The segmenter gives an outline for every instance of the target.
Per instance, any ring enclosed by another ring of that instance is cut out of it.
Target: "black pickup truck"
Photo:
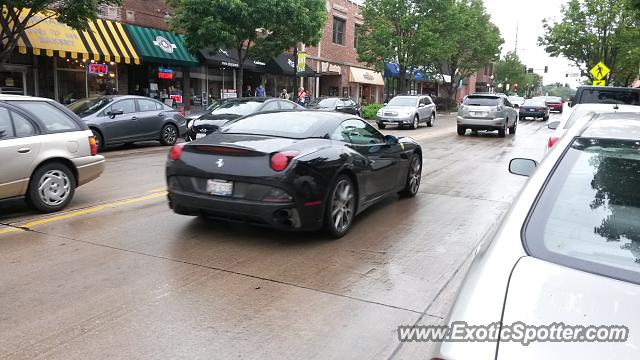
[[[634,105],[640,105],[640,88],[614,87],[592,86],[583,86],[578,88],[576,93],[570,101],[570,106],[573,106],[577,104],[588,103],[621,104]]]

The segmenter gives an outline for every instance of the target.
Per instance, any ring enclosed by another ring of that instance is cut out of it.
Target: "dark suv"
[[[640,89],[636,88],[618,87],[588,86],[584,86],[578,88],[576,93],[571,102],[570,106],[574,106],[576,104],[593,103],[614,104],[640,105]]]

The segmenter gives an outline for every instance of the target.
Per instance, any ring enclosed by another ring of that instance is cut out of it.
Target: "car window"
[[[389,101],[388,104],[390,106],[400,106],[415,107],[417,103],[417,99],[414,97],[395,97]]]
[[[336,101],[336,108],[346,107],[345,106],[345,102],[342,100],[340,99]]]
[[[156,108],[156,110],[165,110],[164,105],[158,102],[154,101]]]
[[[66,107],[82,118],[93,114],[97,112],[105,106],[112,102],[114,98],[108,97],[94,97],[80,100],[73,103]]]
[[[210,115],[229,115],[227,114],[242,116],[248,115],[257,112],[263,106],[263,102],[259,101],[228,101],[223,103],[212,111]]]
[[[157,110],[155,101],[143,99],[136,99],[138,106],[140,112],[152,111],[156,111]]]
[[[376,130],[370,125],[360,120],[354,120],[348,120],[343,122],[342,125],[346,131],[346,134],[349,138],[351,143],[361,145],[379,144],[384,143],[384,136]]]
[[[136,112],[136,108],[134,99],[124,99],[126,100],[122,100],[115,103],[111,106],[110,110],[122,110],[124,115],[125,114],[132,113]]]
[[[507,98],[503,98],[504,105],[508,107],[513,107],[513,105]]]
[[[501,104],[500,99],[499,97],[491,96],[469,96],[464,100],[463,104],[465,105],[472,106],[497,106]]]
[[[348,131],[341,125],[339,125],[336,129],[331,135],[331,139],[334,140],[350,143],[350,141],[349,137],[347,133]]]
[[[350,107],[354,107],[358,105],[352,100],[350,99],[348,100],[346,100],[346,105]]]
[[[291,102],[283,101],[278,101],[279,104],[281,109],[291,110],[296,109],[296,104]]]
[[[587,88],[582,91],[580,98],[580,103],[594,103],[619,104],[640,105],[640,91],[636,89],[605,89],[607,88],[597,89]]]
[[[276,101],[271,101],[266,103],[262,110],[263,111],[279,110],[278,102]]]
[[[33,124],[27,119],[21,115],[11,110],[11,115],[13,122],[16,137],[26,137],[36,135],[36,130]]]
[[[0,140],[9,138],[13,138],[15,135],[12,124],[11,118],[9,114],[9,111],[5,108],[0,107]]]
[[[567,150],[540,196],[525,229],[525,242],[532,255],[553,262],[591,272],[628,281],[639,282],[640,276],[640,191],[640,143],[634,140],[577,138]]]
[[[17,101],[12,103],[19,107],[20,107],[36,116],[36,117],[44,126],[49,132],[56,132],[74,130],[79,130],[80,128],[76,121],[64,112],[46,101]]]
[[[544,101],[540,100],[538,100],[528,99],[524,101],[523,106],[523,107],[527,106],[538,107],[546,107],[546,103]]]
[[[575,108],[571,113],[564,126],[564,129],[568,129],[572,127],[578,120],[584,117],[590,117],[594,115],[596,113],[592,110],[579,108]]]
[[[430,97],[425,97],[425,103],[426,105],[430,105],[434,103],[433,102]]]
[[[258,113],[227,123],[219,130],[223,133],[238,134],[247,134],[302,139],[312,137],[324,137],[329,132],[324,130],[328,121],[332,120],[334,115],[322,112],[308,113],[303,114],[296,112],[271,112],[267,113]]]

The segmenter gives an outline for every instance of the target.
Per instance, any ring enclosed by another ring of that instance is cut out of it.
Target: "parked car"
[[[277,98],[256,97],[227,99],[222,101],[215,107],[211,110],[188,122],[187,131],[185,138],[186,141],[192,141],[210,134],[216,131],[223,125],[230,121],[252,114],[268,111],[279,110],[288,110],[303,109],[305,108],[291,101]]]
[[[561,113],[563,112],[564,102],[561,97],[551,96],[539,96],[532,99],[537,100],[542,100],[546,102],[547,107],[549,107],[550,111],[557,111]]]
[[[332,97],[320,97],[312,100],[305,105],[306,108],[313,109],[332,110],[349,114],[355,115],[361,117],[361,106],[354,101],[348,98]]]
[[[637,300],[640,296],[640,191],[640,144],[640,113],[599,113],[583,126],[572,128],[538,166],[532,159],[513,159],[509,166],[509,172],[530,177],[516,201],[494,234],[483,240],[475,251],[476,257],[467,273],[447,320],[448,324],[463,322],[473,325],[497,324],[496,335],[501,336],[505,327],[517,324],[549,328],[553,323],[568,326],[624,326],[629,329],[628,338],[618,342],[576,341],[535,341],[527,345],[517,341],[508,341],[502,337],[488,341],[443,342],[433,358],[441,359],[603,359],[608,358],[637,359],[640,340],[632,331],[640,328],[640,318],[637,314]]]
[[[522,106],[525,101],[525,98],[520,96],[508,96],[509,101],[513,104],[514,108],[518,108]]]
[[[498,131],[499,137],[505,137],[508,128],[510,134],[515,134],[518,123],[518,113],[513,107],[506,96],[489,94],[474,94],[466,97],[458,112],[457,119],[457,131],[458,135],[465,135],[467,129],[474,131],[482,130],[489,131]]]
[[[186,133],[186,123],[182,114],[177,110],[151,98],[139,96],[129,96],[106,95],[83,99],[70,104],[68,108],[82,118],[94,135],[100,150],[110,145],[132,143],[140,141],[159,141],[163,145],[174,145],[179,137]]]
[[[573,97],[572,106],[579,104],[594,103],[615,104],[640,105],[640,88],[615,87],[589,86],[582,86],[577,89],[576,95]]]
[[[622,112],[625,113],[640,113],[640,106],[609,104],[586,104],[585,103],[575,105],[571,111],[570,115],[560,120],[552,121],[547,124],[547,128],[554,130],[547,142],[547,150],[551,149],[561,137],[575,125],[581,121],[589,119],[597,114]]]
[[[399,193],[410,198],[417,194],[421,182],[422,152],[420,145],[411,139],[383,135],[366,122],[352,115],[307,110],[258,113],[244,117],[226,125],[209,136],[187,143],[179,143],[172,148],[166,168],[170,207],[178,214],[195,215],[248,222],[288,230],[315,230],[324,227],[331,236],[341,237],[351,228],[355,215],[389,194]]]
[[[401,127],[408,125],[413,129],[417,129],[420,123],[426,123],[428,127],[434,126],[436,121],[436,106],[430,97],[426,95],[417,95],[413,96],[397,96],[393,98],[382,108],[376,113],[376,122],[379,129],[383,129],[388,125],[392,124]]]
[[[12,95],[0,95],[0,199],[25,197],[29,204],[38,211],[47,213],[62,210],[72,199],[76,188],[96,178],[103,172],[105,164],[104,157],[97,155],[97,146],[92,133],[79,117],[54,101],[42,98]]]
[[[549,119],[550,114],[550,110],[545,101],[532,99],[526,99],[522,105],[519,109],[519,118],[524,120],[529,117],[535,119],[539,118],[545,121]]]

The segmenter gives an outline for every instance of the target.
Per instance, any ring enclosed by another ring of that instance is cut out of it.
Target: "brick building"
[[[350,97],[364,103],[382,102],[384,90],[384,81],[381,73],[367,68],[366,64],[358,62],[356,49],[358,36],[363,20],[360,14],[360,6],[351,0],[327,0],[326,4],[327,16],[327,21],[321,41],[317,46],[306,47],[307,63],[317,74],[316,78],[307,80],[308,88],[311,88],[314,95],[319,96],[325,95]],[[310,84],[312,80],[316,82]]]

